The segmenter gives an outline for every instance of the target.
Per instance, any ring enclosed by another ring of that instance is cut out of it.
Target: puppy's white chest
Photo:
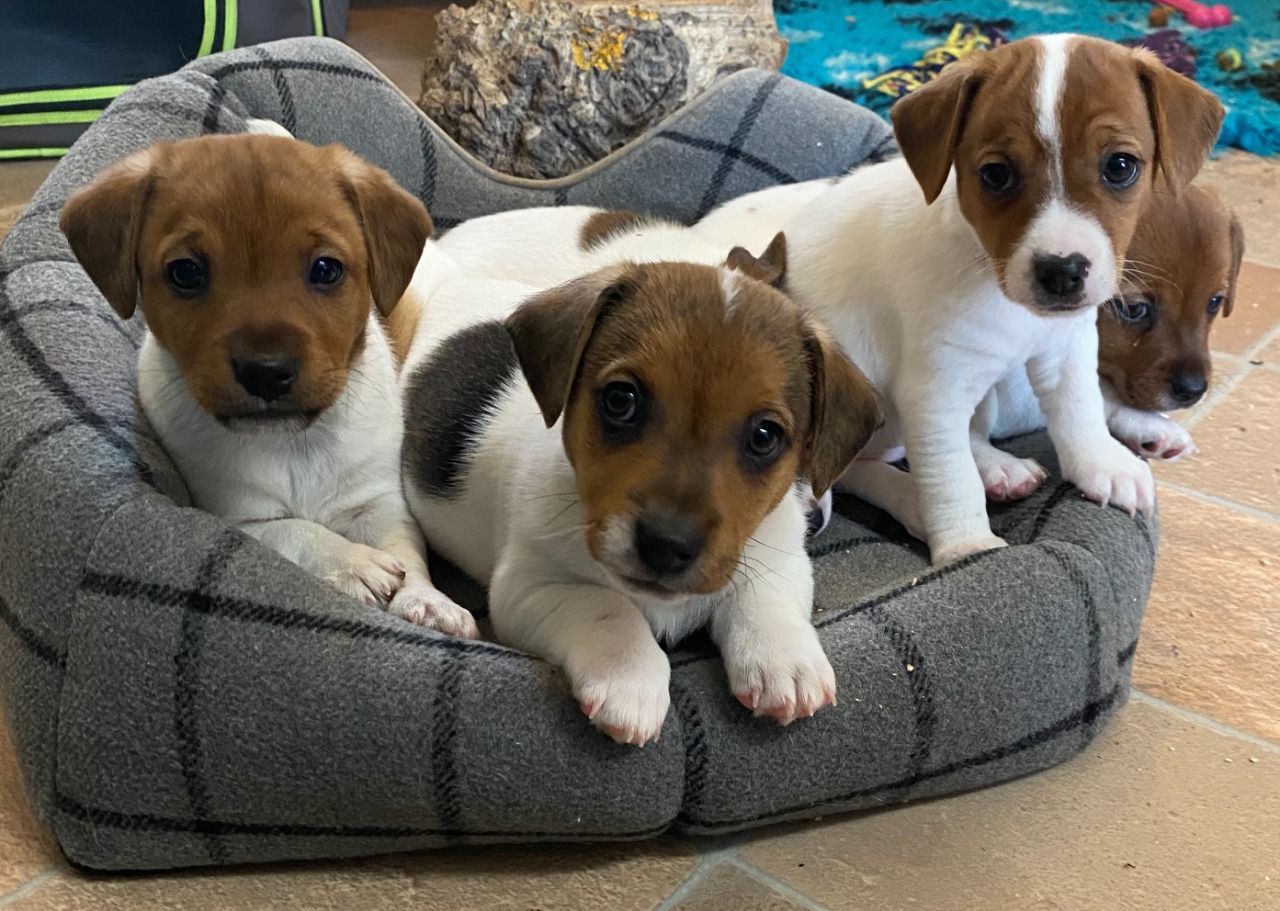
[[[308,519],[340,532],[359,518],[363,506],[385,491],[386,479],[397,477],[402,411],[395,390],[392,363],[360,363],[352,372],[351,383],[338,400],[305,431],[267,430],[254,434],[228,430],[193,401],[172,358],[148,335],[140,355],[140,399],[143,408],[184,479],[196,506],[234,522],[287,518]]]

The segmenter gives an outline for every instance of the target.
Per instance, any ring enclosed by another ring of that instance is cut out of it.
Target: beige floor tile
[[[25,205],[56,164],[56,160],[48,159],[38,160],[0,161],[0,208],[15,205]]]
[[[1245,353],[1273,328],[1280,323],[1280,269],[1245,261],[1241,271],[1235,305],[1231,316],[1216,320],[1211,337],[1211,346],[1216,350],[1237,354]],[[1280,205],[1280,192],[1276,201]]]
[[[673,840],[644,844],[478,849],[396,856],[343,864],[321,864],[134,877],[88,877],[69,873],[50,880],[5,907],[7,911],[226,911],[237,908],[258,911],[405,911],[530,911],[534,909],[646,911],[671,894],[692,870],[697,860],[693,848]]]
[[[1256,368],[1249,371],[1237,387],[1211,406],[1210,410],[1194,425],[1193,434],[1200,451],[1194,458],[1170,464],[1157,464],[1156,476],[1190,488],[1280,515],[1280,372]]]
[[[1236,150],[1231,150],[1206,164],[1197,181],[1215,189],[1225,202],[1236,211],[1244,227],[1249,258],[1280,268],[1280,208],[1276,205],[1280,197],[1280,159],[1260,157]]]
[[[422,69],[434,39],[434,17],[448,2],[362,4],[352,9],[349,21],[347,43],[367,58],[415,101],[420,94]]]
[[[1026,909],[1204,911],[1280,908],[1280,755],[1213,732],[1149,705],[1128,705],[1085,755],[1043,774],[982,791],[764,836],[743,849],[747,860],[834,911],[913,908],[947,911]]]
[[[713,871],[692,894],[674,906],[675,911],[797,911],[803,907],[731,864],[722,864]]]
[[[1135,684],[1154,695],[1280,742],[1280,612],[1276,602],[1280,573],[1280,526],[1166,489],[1161,494],[1161,545],[1154,585],[1135,666]]]
[[[4,896],[56,862],[60,855],[50,835],[33,818],[24,790],[13,747],[4,718],[0,714],[0,904]]]
[[[1258,353],[1255,359],[1261,361],[1263,365],[1273,369],[1280,369],[1280,334]]]

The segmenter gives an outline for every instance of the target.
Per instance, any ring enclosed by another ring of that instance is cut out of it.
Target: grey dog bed
[[[878,517],[851,500],[815,543],[818,627],[839,679],[839,706],[785,729],[750,717],[731,696],[715,650],[693,643],[673,656],[673,706],[659,743],[640,750],[616,745],[587,725],[556,668],[496,644],[448,640],[361,606],[211,516],[191,508],[185,487],[135,408],[134,360],[142,326],[120,323],[74,260],[56,224],[65,197],[116,159],[158,140],[242,131],[245,116],[271,117],[312,143],[341,142],[389,170],[426,203],[441,226],[504,208],[572,203],[626,206],[690,221],[721,200],[774,183],[833,175],[893,148],[884,123],[856,106],[778,76],[749,70],[726,78],[705,98],[589,171],[547,184],[502,179],[467,158],[359,56],[329,39],[298,39],[202,59],[176,74],[142,83],[115,102],[51,175],[0,251],[0,692],[33,802],[73,862],[97,869],[138,869],[348,855],[484,842],[645,838],[668,830],[713,833],[915,799],[989,784],[1050,766],[1081,750],[1123,700],[1155,555],[1153,527],[1082,501],[1071,487],[1053,479],[1032,499],[993,514],[996,529],[1016,546],[935,569]],[[1054,464],[1043,436],[1016,445]]]

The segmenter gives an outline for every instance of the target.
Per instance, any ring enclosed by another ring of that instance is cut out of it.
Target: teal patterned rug
[[[1228,3],[1236,17],[1230,26],[1204,31],[1191,27],[1175,12],[1162,30],[1147,22],[1153,3],[1124,0],[774,0],[779,29],[791,44],[783,72],[884,112],[911,79],[889,72],[924,60],[935,65],[990,42],[1054,32],[1076,32],[1128,42],[1148,39],[1162,58],[1217,93],[1229,110],[1218,144],[1270,155],[1280,152],[1280,0],[1237,0]],[[937,51],[950,40],[952,51]]]

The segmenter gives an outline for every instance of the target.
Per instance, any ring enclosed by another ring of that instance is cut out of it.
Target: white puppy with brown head
[[[190,490],[193,501],[354,597],[415,622],[467,637],[477,633],[472,616],[431,585],[423,540],[404,503],[398,470],[402,425],[394,350],[409,310],[397,307],[432,226],[424,207],[386,173],[338,146],[319,148],[278,135],[207,136],[153,147],[113,167],[68,202],[60,222],[77,258],[123,320],[142,310],[148,329],[137,366],[140,404]]]
[[[887,453],[903,442],[921,497],[922,522],[935,563],[1005,544],[989,530],[984,486],[971,451],[969,429],[975,409],[997,382],[1016,367],[1025,367],[1067,477],[1088,497],[1132,512],[1153,510],[1154,486],[1149,467],[1109,435],[1098,377],[1097,308],[1116,294],[1127,248],[1158,171],[1175,190],[1184,186],[1200,168],[1216,135],[1223,109],[1213,96],[1144,53],[1080,36],[1059,35],[1016,42],[964,61],[896,105],[892,115],[903,158],[859,169],[810,201],[788,223],[788,293],[830,326],[846,351],[890,399],[890,426],[880,442]]]
[[[670,667],[659,642],[674,643],[705,624],[722,651],[731,689],[750,710],[785,723],[811,714],[835,698],[835,678],[811,622],[813,575],[804,547],[806,520],[802,477],[824,491],[843,471],[882,420],[876,394],[828,336],[771,286],[730,268],[686,263],[618,264],[538,294],[509,314],[510,284],[478,278],[474,294],[437,293],[427,298],[427,313],[445,300],[455,313],[470,305],[471,324],[445,339],[433,335],[434,320],[424,320],[405,372],[407,428],[403,473],[411,509],[435,547],[488,587],[494,629],[499,641],[533,652],[564,668],[582,710],[597,727],[619,742],[642,744],[659,736],[668,708]],[[732,260],[755,275],[777,275],[740,251]]]

